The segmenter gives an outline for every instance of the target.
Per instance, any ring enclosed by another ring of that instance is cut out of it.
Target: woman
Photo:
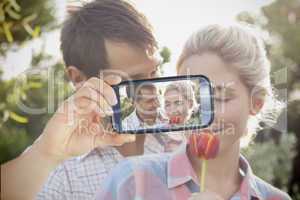
[[[133,158],[125,161],[115,168],[112,173],[106,180],[99,193],[98,199],[116,199],[120,200],[135,199],[151,200],[158,199],[175,199],[182,200],[186,199],[209,200],[231,200],[235,199],[248,200],[284,200],[291,199],[288,195],[270,185],[254,175],[248,162],[240,153],[242,142],[253,135],[252,119],[257,117],[268,108],[272,94],[270,79],[270,66],[262,42],[249,30],[245,27],[237,26],[224,27],[219,25],[210,25],[193,34],[186,43],[177,65],[177,71],[179,75],[196,74],[206,75],[215,85],[215,119],[211,128],[221,142],[219,153],[216,158],[207,161],[206,187],[204,192],[199,193],[199,178],[198,173],[201,169],[201,160],[189,153],[190,149],[188,143],[173,154],[162,154],[155,156]]]
[[[193,89],[192,84],[186,81],[182,82],[178,82],[172,83],[166,86],[166,88],[164,92],[164,110],[166,115],[169,120],[169,124],[173,125],[180,124],[180,125],[186,123],[190,120],[193,113],[194,108],[196,107],[196,103],[195,96]]]

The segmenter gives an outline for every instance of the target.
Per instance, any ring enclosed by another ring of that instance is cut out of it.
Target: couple
[[[134,138],[130,135],[108,134],[106,130],[99,129],[97,125],[104,122],[105,117],[112,114],[112,106],[116,104],[116,97],[111,85],[117,84],[123,79],[141,79],[155,77],[159,61],[153,56],[158,47],[147,19],[127,2],[119,0],[99,0],[90,3],[72,13],[63,26],[61,34],[61,47],[66,67],[66,72],[77,91],[65,101],[49,121],[39,139],[25,152],[17,158],[1,167],[1,175],[7,186],[3,192],[7,197],[11,196],[17,199],[32,199],[38,192],[37,199],[94,199],[96,194],[98,199],[196,199],[200,200],[255,199],[265,200],[278,199],[284,200],[289,199],[287,195],[255,176],[245,158],[240,155],[240,140],[252,134],[247,128],[248,120],[258,114],[264,109],[266,94],[271,95],[270,68],[262,43],[245,28],[236,26],[225,27],[217,25],[208,26],[194,33],[186,43],[178,60],[177,71],[178,75],[204,74],[215,84],[215,119],[213,129],[221,141],[220,152],[216,159],[208,161],[206,192],[198,193],[198,177],[196,172],[201,168],[201,161],[187,153],[189,146],[185,142],[172,154],[164,154],[165,146],[150,135],[139,135]],[[137,157],[121,162],[125,157],[154,152],[159,153],[155,156]],[[267,80],[260,84],[256,93],[251,96],[251,92],[261,80]],[[69,116],[75,116],[75,123],[68,125]],[[82,121],[86,122],[87,129],[79,129]],[[89,110],[85,105],[93,105],[95,109]],[[89,131],[96,127],[97,132]],[[226,108],[223,113],[221,108]],[[224,122],[224,126],[218,124]]]
[[[176,81],[176,82],[168,84],[165,88],[163,92],[163,109],[161,109],[161,105],[159,97],[160,95],[157,88],[154,84],[137,84],[132,87],[127,87],[127,96],[131,99],[133,103],[134,111],[127,116],[122,122],[125,130],[135,130],[149,128],[170,128],[176,125],[191,124],[190,120],[193,113],[197,113],[197,108],[194,91],[191,83],[186,81]],[[194,122],[196,126],[201,122]]]
[[[185,141],[173,154],[165,154],[155,138],[150,135],[142,135],[136,136],[136,140],[118,147],[104,147],[95,142],[99,147],[84,155],[67,160],[50,175],[46,183],[38,195],[38,199],[94,199],[97,192],[97,199],[111,200],[154,199],[194,199],[203,200],[254,199],[265,200],[278,199],[285,200],[290,199],[287,195],[263,181],[254,175],[248,162],[240,153],[241,140],[255,133],[248,131],[248,119],[256,117],[264,108],[266,95],[272,95],[270,80],[270,66],[262,42],[245,27],[235,26],[224,27],[219,25],[210,25],[192,34],[186,43],[177,64],[177,75],[188,75],[201,74],[207,76],[215,86],[215,119],[212,125],[212,129],[221,141],[220,152],[216,158],[208,161],[206,191],[199,193],[199,177],[197,173],[201,167],[201,160],[189,154],[189,146]],[[125,72],[129,77],[123,76],[124,79],[141,79],[155,77],[159,62],[152,56],[156,50],[156,42],[152,34],[150,25],[145,18],[130,5],[123,1],[102,0],[88,4],[71,16],[64,24],[61,38],[63,55],[66,63],[68,75],[78,89],[77,93],[84,90],[92,92],[102,100],[96,115],[102,116],[111,113],[111,105],[116,104],[116,97],[110,85],[117,83],[115,74],[104,73],[103,80],[96,78],[100,71],[110,72],[114,71]],[[143,153],[155,152],[160,154],[138,157],[133,157],[120,163],[124,157],[143,154]],[[97,118],[96,122],[101,122],[101,118]],[[254,88],[256,93],[251,93]],[[101,91],[99,85],[103,86]]]

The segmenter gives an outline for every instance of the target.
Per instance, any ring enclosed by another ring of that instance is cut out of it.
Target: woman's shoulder
[[[290,196],[286,193],[273,186],[260,178],[254,175],[255,184],[254,186],[256,190],[259,194],[264,200],[292,200]]]
[[[162,170],[166,167],[170,154],[171,153],[161,153],[157,154],[147,154],[139,156],[135,156],[127,158],[122,162],[124,166],[125,165],[130,165],[130,167],[136,170],[151,170],[155,169],[158,170]]]

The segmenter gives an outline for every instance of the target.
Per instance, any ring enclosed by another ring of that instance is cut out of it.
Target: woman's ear
[[[83,84],[87,79],[87,77],[77,68],[73,66],[68,66],[66,69],[66,73],[69,79],[73,84],[76,90],[82,86]]]
[[[250,111],[250,115],[254,115],[258,114],[261,110],[264,104],[265,103],[264,98],[260,97],[262,96],[256,95],[252,97],[251,100]]]

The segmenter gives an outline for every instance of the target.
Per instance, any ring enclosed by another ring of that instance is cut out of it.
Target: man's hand
[[[190,196],[189,200],[224,200],[223,198],[216,194],[212,192],[206,191],[205,192],[197,193],[192,193],[191,198]]]
[[[118,102],[114,91],[109,84],[117,84],[122,80],[118,77],[114,76],[105,81],[98,78],[92,78],[88,80],[70,97],[63,103],[49,121],[38,141],[33,146],[50,159],[55,159],[59,162],[73,156],[77,156],[88,152],[96,147],[119,146],[127,142],[132,142],[136,139],[133,135],[117,134],[108,129],[110,127],[106,119],[113,114],[112,106]]]

